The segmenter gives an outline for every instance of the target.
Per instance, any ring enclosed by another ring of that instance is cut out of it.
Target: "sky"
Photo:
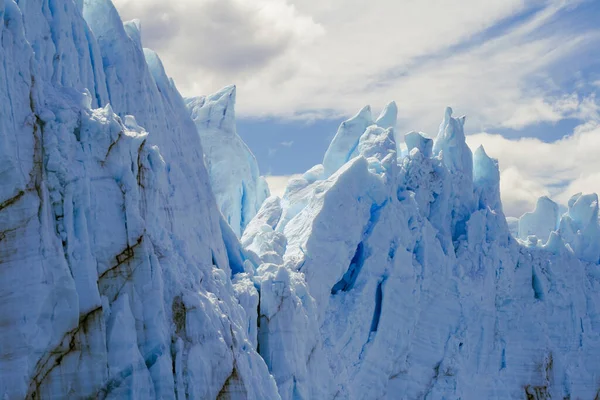
[[[563,204],[576,192],[600,192],[600,66],[600,0],[464,0],[460,2],[443,0],[220,0],[114,0],[123,19],[141,19],[143,45],[157,51],[183,96],[208,95],[229,84],[237,84],[238,133],[249,145],[275,193],[281,193],[289,176],[301,173],[320,162],[340,123],[368,103],[376,113],[392,100],[398,103],[399,119],[396,131],[399,141],[407,131],[416,130],[435,138],[446,105],[452,106],[456,115],[467,115],[467,142],[473,149],[482,144],[489,155],[498,159],[501,171],[501,190],[505,213],[515,217],[534,208],[537,197],[547,195]]]

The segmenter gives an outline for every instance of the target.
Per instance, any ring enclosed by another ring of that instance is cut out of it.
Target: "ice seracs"
[[[561,219],[559,226],[559,232],[561,237],[573,252],[579,257],[588,262],[598,263],[600,259],[600,229],[598,217],[598,195],[594,193],[585,195],[578,193],[571,198],[568,203],[568,211]]]
[[[450,187],[449,200],[451,207],[448,211],[450,215],[450,228],[454,239],[465,233],[465,221],[474,208],[473,187],[473,158],[472,153],[465,140],[464,127],[465,117],[454,118],[452,107],[447,107],[436,138],[433,144],[433,155],[440,157],[448,172],[448,177],[451,182]]]
[[[368,127],[374,125],[384,129],[389,128],[393,130],[395,128],[397,117],[397,106],[395,102],[389,102],[378,117],[375,122],[371,113],[371,106],[364,106],[355,116],[342,123],[327,150],[324,157],[323,162],[324,176],[329,176],[332,174],[344,164],[359,154],[358,145],[362,135]]]
[[[525,213],[518,221],[518,239],[533,245],[540,245],[547,249],[557,253],[562,253],[565,249],[586,262],[598,263],[600,259],[600,224],[598,218],[598,194],[586,194],[578,193],[569,199],[567,212],[559,217],[559,205],[545,196],[539,198],[535,210],[529,213]]]
[[[338,129],[324,156],[323,163],[325,174],[329,176],[336,171],[351,158],[355,154],[359,139],[367,127],[373,124],[373,121],[370,106],[365,106],[353,117],[348,120],[343,122]]]
[[[270,194],[265,179],[259,175],[258,165],[254,156],[246,145],[237,134],[235,119],[235,106],[236,90],[235,86],[229,86],[214,94],[206,97],[196,97],[185,100],[187,107],[200,135],[205,155],[205,160],[214,194],[221,211],[238,238],[242,235],[246,226],[256,214],[262,203]]]
[[[300,178],[290,182],[281,201],[269,200],[245,232],[249,245],[259,256],[276,253],[283,261],[259,266],[256,275],[267,302],[259,317],[259,346],[285,400],[312,393],[320,398],[448,398],[517,398],[539,395],[556,397],[595,396],[598,389],[592,378],[598,371],[592,355],[600,351],[596,335],[584,327],[598,324],[598,318],[589,312],[588,303],[596,310],[600,301],[589,285],[597,286],[597,261],[587,262],[583,250],[569,251],[570,243],[587,243],[581,233],[562,240],[559,228],[544,247],[513,240],[501,207],[498,163],[479,148],[472,154],[465,142],[462,119],[453,118],[447,109],[434,147],[431,140],[418,133],[407,134],[408,155],[395,162],[393,135],[372,123],[363,130],[352,153],[341,151],[349,159],[332,174],[321,174],[322,166],[315,166]],[[572,217],[563,217],[564,232],[593,232],[597,205],[592,197],[575,197],[571,202]],[[272,229],[283,234],[278,245],[257,246],[253,243],[272,243]],[[273,314],[271,303],[287,311]],[[325,358],[326,363],[315,364],[315,358]],[[353,118],[366,125],[368,118]]]

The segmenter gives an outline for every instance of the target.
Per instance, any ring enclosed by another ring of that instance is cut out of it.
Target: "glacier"
[[[340,126],[321,163],[289,182],[283,197],[271,196],[252,154],[236,133],[234,85],[211,95],[184,99],[166,73],[158,54],[142,47],[142,24],[136,20],[123,23],[111,0],[4,0],[1,4],[0,99],[0,297],[0,395],[7,399],[29,398],[356,399],[507,399],[594,398],[600,396],[600,231],[597,194],[573,195],[563,216],[553,200],[541,197],[535,210],[517,220],[504,217],[500,195],[498,160],[491,159],[482,147],[472,152],[465,142],[464,121],[446,108],[435,140],[415,131],[405,135],[407,152],[399,152],[396,103],[389,103],[376,119],[368,106]]]
[[[124,24],[109,0],[9,1],[2,2],[2,38],[0,91],[3,103],[0,120],[1,128],[0,257],[2,276],[0,283],[0,394],[5,398],[218,398],[278,398],[276,384],[254,346],[247,307],[258,301],[258,294],[249,277],[240,272],[232,282],[232,267],[239,272],[248,262],[217,207],[204,161],[200,137],[183,99],[165,73],[157,54],[141,47],[139,22]]]

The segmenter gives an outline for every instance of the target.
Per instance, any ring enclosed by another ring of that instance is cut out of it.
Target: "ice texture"
[[[4,1],[0,3],[0,183],[0,394],[1,398],[272,399],[416,399],[594,398],[599,396],[600,356],[600,231],[597,194],[573,195],[563,216],[544,198],[530,215],[507,223],[500,200],[498,163],[481,148],[472,153],[465,142],[464,121],[446,110],[435,142],[420,133],[406,134],[407,153],[398,157],[395,137],[396,105],[391,102],[374,122],[368,107],[341,125],[321,164],[290,181],[282,197],[268,197],[252,156],[235,132],[233,86],[211,96],[183,100],[156,53],[142,47],[142,24],[136,20],[123,24],[110,0]]]
[[[262,203],[270,194],[266,181],[259,173],[258,165],[254,156],[236,132],[235,109],[236,86],[229,86],[210,96],[186,99],[186,104],[195,123],[202,142],[205,158],[206,166],[209,173],[211,185],[220,210],[238,238],[241,236],[246,226],[256,214]]]
[[[361,136],[367,127],[373,124],[373,121],[370,106],[365,106],[353,117],[341,124],[337,132],[329,146],[324,156],[323,163],[325,174],[328,176],[336,171],[355,155],[356,149]]]

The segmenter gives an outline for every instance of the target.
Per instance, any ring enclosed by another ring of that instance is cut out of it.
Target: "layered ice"
[[[368,399],[597,398],[600,348],[600,229],[596,194],[575,194],[563,216],[544,198],[530,215],[507,223],[500,199],[498,162],[478,148],[473,154],[465,143],[464,121],[446,110],[435,142],[416,131],[406,135],[407,155],[398,157],[394,131],[398,107],[391,102],[374,122],[368,107],[341,125],[322,162],[288,184],[283,198],[268,197],[251,154],[235,133],[233,86],[212,96],[183,100],[155,52],[142,48],[142,27],[138,20],[124,24],[109,0],[31,2],[6,0],[1,5],[0,83],[0,248],[0,397],[15,398]],[[510,234],[518,224],[517,240]]]
[[[210,96],[186,99],[187,107],[200,135],[205,155],[205,162],[209,173],[211,185],[220,210],[238,238],[241,236],[246,226],[256,214],[262,203],[270,194],[266,181],[259,173],[258,165],[254,156],[236,132],[235,113],[235,106],[236,90],[235,86],[229,86]]]

